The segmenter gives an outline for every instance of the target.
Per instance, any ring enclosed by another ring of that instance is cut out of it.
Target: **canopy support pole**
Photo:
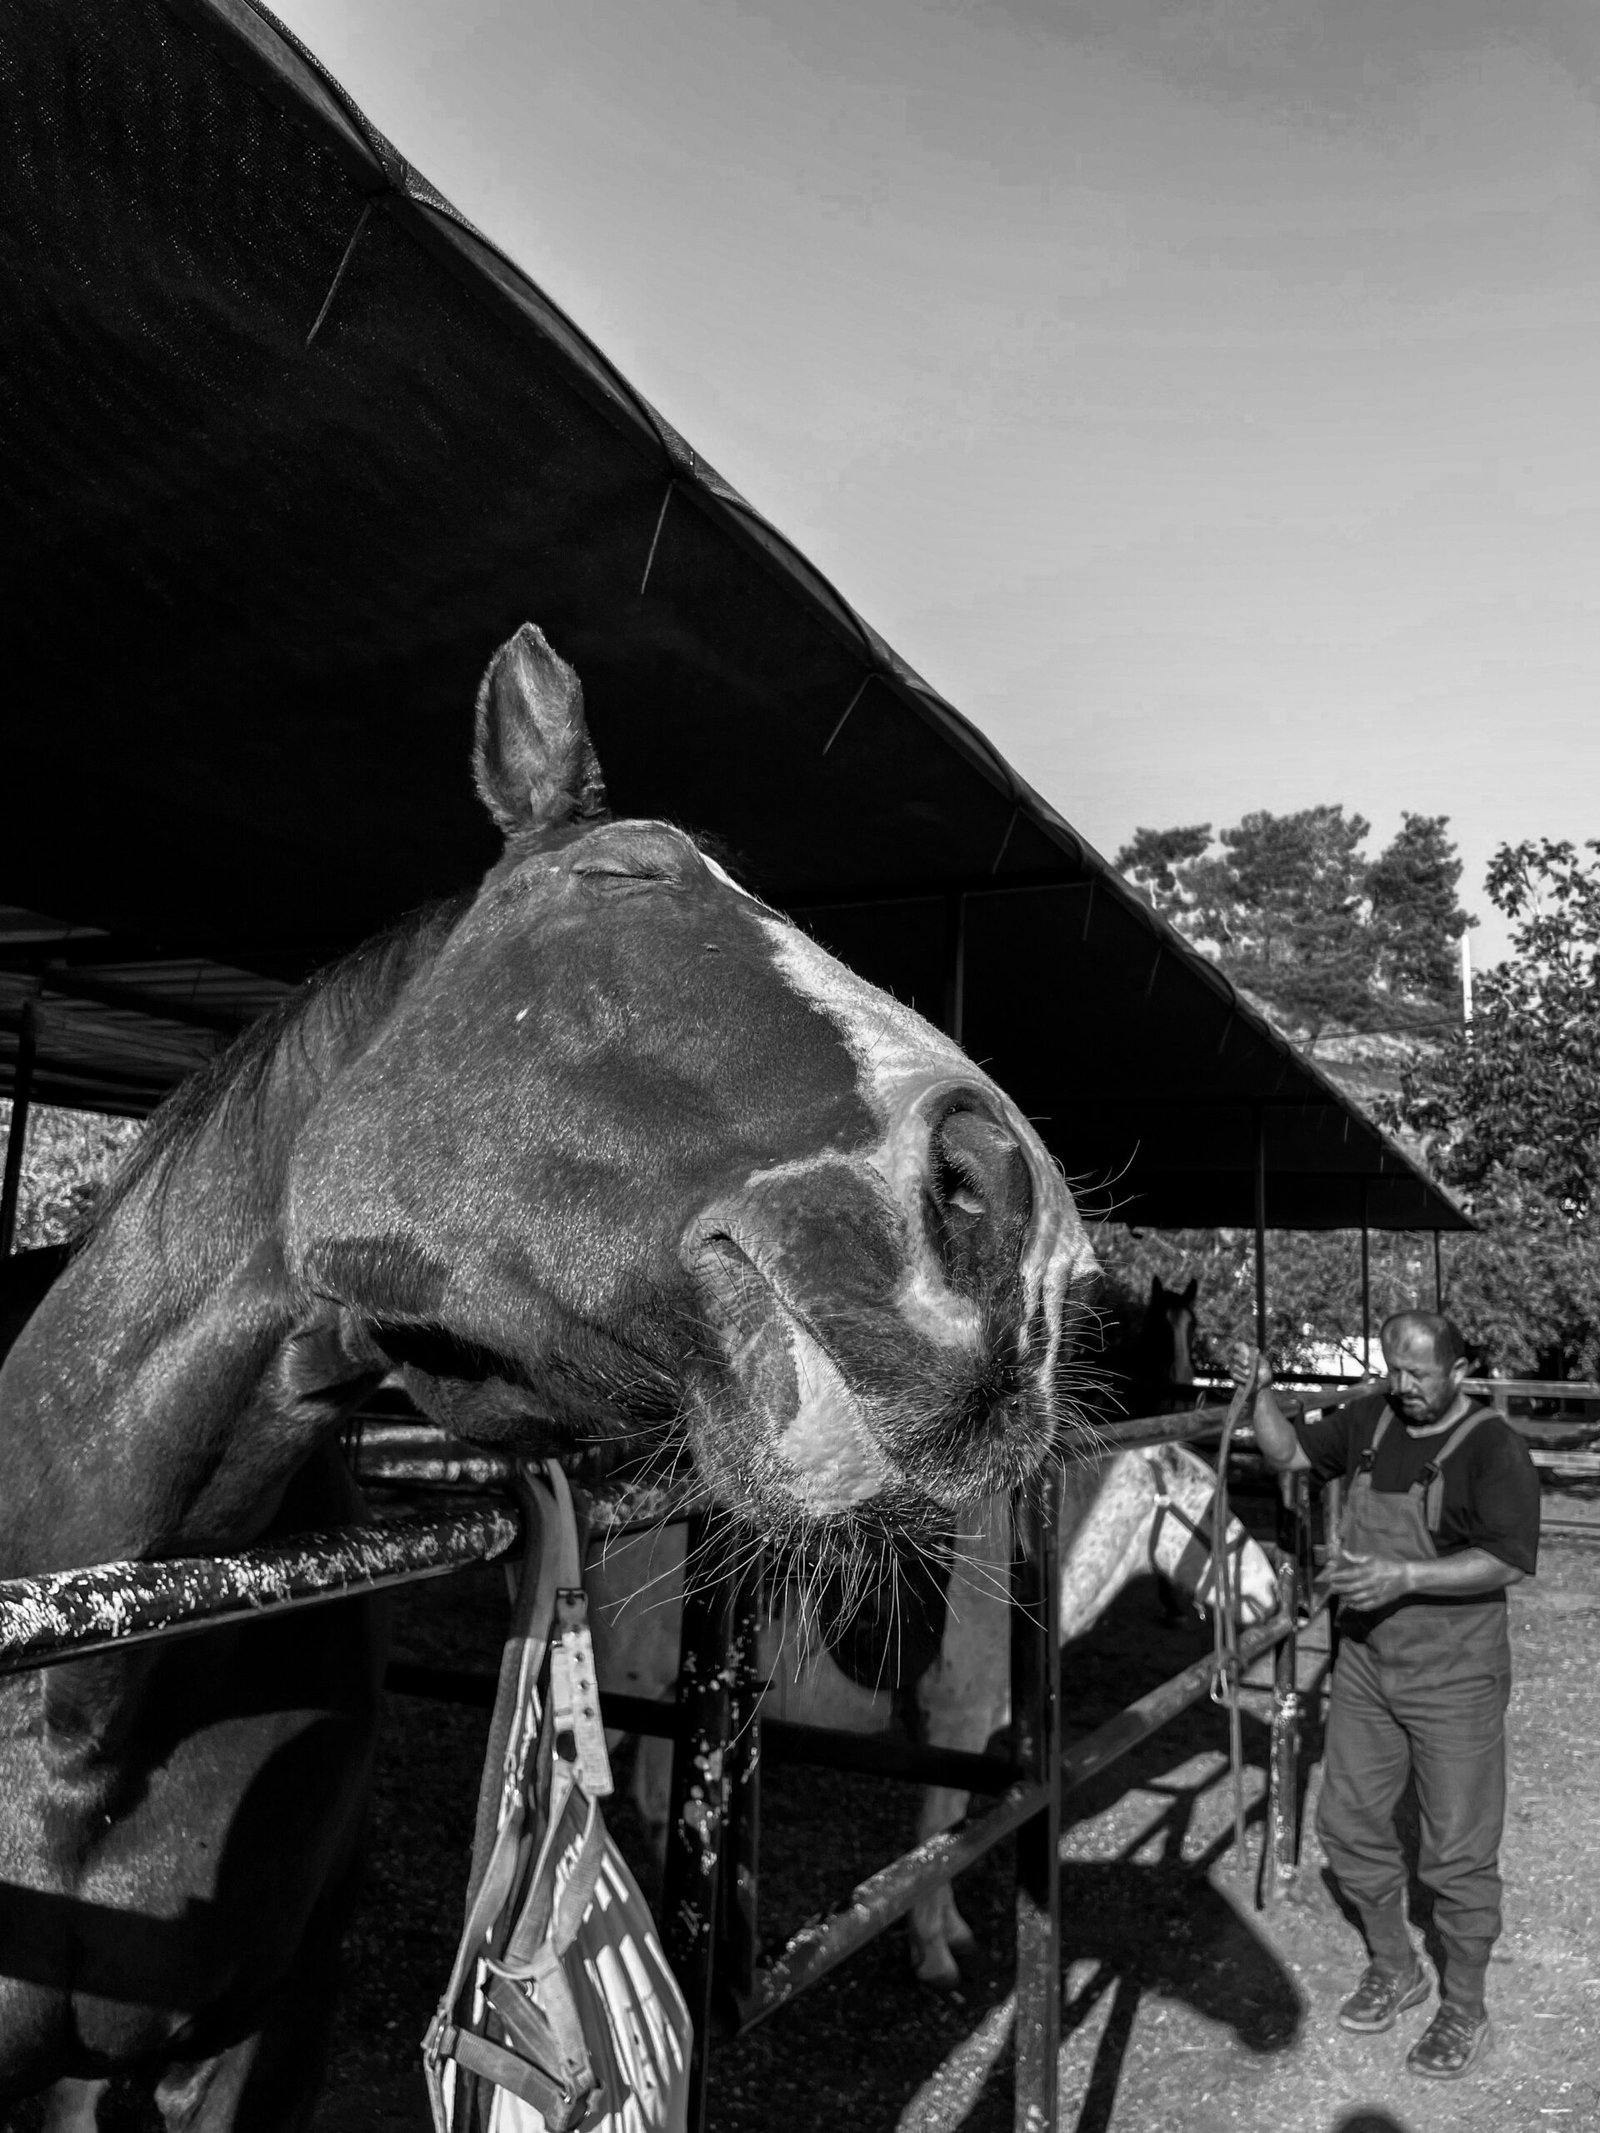
[[[1436,1227],[1433,1232],[1433,1247],[1435,1311],[1442,1314],[1443,1306],[1443,1294],[1441,1232]]]
[[[1360,1180],[1361,1296],[1363,1357],[1363,1369],[1371,1372],[1371,1298],[1370,1275],[1370,1233],[1368,1219],[1368,1204],[1367,1181],[1364,1177]]]
[[[1061,1807],[1062,1716],[1060,1683],[1059,1554],[1053,1490],[1027,1512],[1013,1569],[1012,1670],[1013,1752],[1028,1782],[1041,1788],[1045,1797],[1039,1811],[1018,1829],[1016,1844],[1016,1993],[1013,2126],[1021,2133],[1054,2133],[1058,2124],[1062,1996]]]
[[[1254,1187],[1256,1315],[1256,1346],[1264,1352],[1267,1341],[1266,1190],[1264,1111],[1258,1104],[1254,1109],[1255,1142]]]
[[[965,946],[966,893],[959,892],[946,898],[945,957],[943,1020],[946,1032],[958,1045],[964,1042]]]
[[[20,1191],[20,1180],[27,1133],[36,1050],[36,1006],[30,998],[22,1008],[9,1126],[0,1194],[0,1257],[9,1256],[13,1249]]]

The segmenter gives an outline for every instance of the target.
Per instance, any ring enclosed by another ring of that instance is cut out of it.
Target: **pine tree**
[[[1285,815],[1256,810],[1222,835],[1223,865],[1231,882],[1231,908],[1220,919],[1226,963],[1238,981],[1277,1010],[1280,1019],[1315,1040],[1329,1021],[1358,1028],[1371,1018],[1371,985],[1375,970],[1375,945],[1364,917],[1366,864],[1360,847],[1371,826],[1360,814],[1346,815],[1342,806],[1324,805]]]
[[[1160,830],[1138,827],[1131,842],[1117,853],[1116,866],[1158,911],[1179,923],[1193,911],[1195,898],[1189,879],[1193,872],[1193,862],[1204,857],[1213,838],[1210,823]]]
[[[1375,862],[1362,849],[1371,827],[1361,815],[1326,803],[1285,815],[1257,809],[1223,832],[1214,851],[1209,824],[1137,830],[1116,861],[1145,897],[1206,951],[1286,1029],[1314,1044],[1330,1025],[1355,1030],[1434,1021],[1454,1006],[1452,945],[1469,922],[1455,899],[1462,866],[1447,833],[1447,818],[1407,813],[1400,831]]]
[[[1377,975],[1396,1002],[1411,1003],[1438,1014],[1454,1013],[1460,1007],[1459,978],[1453,948],[1470,923],[1456,898],[1463,866],[1447,833],[1448,817],[1404,812],[1400,831],[1368,870],[1366,884],[1377,947]]]

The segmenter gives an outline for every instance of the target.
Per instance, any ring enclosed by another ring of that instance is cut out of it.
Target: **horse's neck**
[[[1169,1388],[1174,1389],[1191,1386],[1193,1382],[1193,1369],[1190,1341],[1191,1323],[1187,1312],[1181,1312],[1169,1321],[1171,1356],[1169,1372]]]
[[[294,1063],[270,1066],[269,1106],[220,1104],[180,1147],[152,1165],[114,1204],[89,1243],[41,1304],[0,1374],[8,1474],[0,1521],[0,1575],[24,1574],[86,1561],[243,1545],[266,1529],[291,1473],[382,1366],[336,1308],[297,1294],[285,1271],[280,1231],[282,1184],[289,1149],[333,1062],[304,1045]]]
[[[1178,1388],[1192,1385],[1191,1319],[1187,1309],[1165,1309],[1148,1311],[1135,1346],[1130,1387],[1134,1413],[1163,1413],[1179,1402]]]
[[[1068,1469],[1063,1485],[1060,1530],[1061,1564],[1061,1638],[1064,1643],[1086,1633],[1128,1582],[1145,1564],[1156,1497],[1139,1455],[1126,1453]]]

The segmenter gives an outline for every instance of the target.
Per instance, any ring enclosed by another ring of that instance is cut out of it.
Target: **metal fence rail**
[[[432,1579],[507,1553],[520,1541],[521,1517],[511,1505],[489,1502],[443,1517],[308,1533],[284,1544],[260,1547],[229,1556],[117,1562],[0,1582],[0,1673],[7,1674],[222,1624],[257,1621],[299,1609]]]

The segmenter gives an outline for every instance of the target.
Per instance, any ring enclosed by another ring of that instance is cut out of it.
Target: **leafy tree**
[[[1424,1136],[1430,1162],[1447,1182],[1474,1193],[1532,1190],[1574,1218],[1593,1203],[1600,1166],[1600,841],[1577,850],[1571,843],[1544,841],[1499,848],[1485,884],[1491,899],[1511,922],[1511,955],[1477,980],[1471,1028],[1451,1031],[1429,1055],[1418,1058],[1404,1082],[1397,1122]]]
[[[1192,1278],[1198,1283],[1196,1366],[1204,1375],[1221,1374],[1228,1347],[1236,1339],[1256,1341],[1254,1237],[1245,1229],[1155,1231],[1108,1223],[1095,1230],[1094,1246],[1102,1268],[1101,1316],[1108,1321],[1107,1347],[1115,1347],[1118,1329],[1138,1322],[1153,1275],[1175,1288]],[[1271,1232],[1267,1238],[1267,1348],[1276,1368],[1285,1371],[1327,1370],[1330,1346],[1342,1352],[1341,1369],[1364,1368],[1359,1235],[1354,1231]],[[1396,1309],[1434,1305],[1432,1236],[1374,1234],[1370,1241],[1371,1328],[1374,1338],[1383,1318]]]
[[[38,1105],[30,1111],[19,1192],[16,1245],[20,1249],[63,1240],[89,1220],[109,1175],[140,1132],[139,1122]],[[9,1130],[11,1104],[0,1100],[0,1148]]]
[[[1600,1366],[1600,1048],[1600,843],[1534,840],[1499,848],[1485,883],[1495,905],[1511,922],[1511,954],[1475,984],[1473,1022],[1418,1053],[1403,1074],[1401,1092],[1386,1122],[1419,1136],[1427,1162],[1461,1196],[1483,1228],[1452,1248],[1451,1294],[1490,1345],[1498,1365],[1543,1375],[1594,1374]]]

